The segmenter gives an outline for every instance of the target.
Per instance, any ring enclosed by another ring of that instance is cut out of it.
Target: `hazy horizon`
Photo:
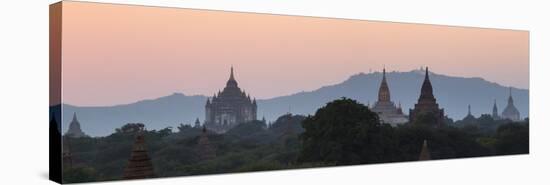
[[[406,72],[425,66],[437,74],[462,77],[477,77],[506,86],[529,89],[529,33],[524,31],[443,26],[401,23],[247,13],[122,5],[79,2],[63,2],[63,103],[82,106],[97,106],[126,104],[147,99],[153,99],[175,93],[211,96],[224,87],[229,75],[229,67],[234,66],[238,85],[253,97],[264,99],[292,94],[342,82],[354,74],[380,71],[385,66],[388,71],[401,71]]]

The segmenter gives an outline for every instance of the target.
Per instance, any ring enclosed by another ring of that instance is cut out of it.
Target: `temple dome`
[[[502,118],[504,119],[508,119],[514,121],[519,121],[520,119],[520,114],[517,108],[515,107],[514,102],[511,91],[512,90],[510,87],[509,94],[508,103],[502,113]]]

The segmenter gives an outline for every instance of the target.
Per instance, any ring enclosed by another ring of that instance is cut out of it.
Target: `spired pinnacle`
[[[73,116],[72,122],[78,122],[76,114],[76,111],[75,113],[74,111]]]
[[[403,114],[401,103],[400,101],[399,101],[397,109],[397,113],[399,114]]]
[[[470,122],[474,122],[476,118],[471,114],[471,106],[472,105],[468,104],[468,111],[467,115],[463,118],[463,121]]]
[[[409,123],[413,123],[417,122],[417,116],[421,114],[431,113],[437,117],[436,121],[434,125],[438,127],[444,124],[444,110],[440,109],[434,96],[433,91],[432,85],[429,78],[429,70],[426,66],[425,74],[425,78],[422,84],[418,101],[419,102],[414,105],[414,109],[409,109]]]
[[[426,67],[425,70],[425,79],[428,80],[429,80],[429,76],[428,73],[429,75],[428,68],[429,67]]]
[[[506,107],[504,109],[501,115],[501,118],[504,119],[508,119],[514,121],[520,121],[520,114],[516,107],[514,105],[514,101],[512,97],[512,87],[510,87],[509,90],[509,94],[508,103]]]
[[[494,99],[494,103],[492,113],[492,118],[495,120],[499,119],[498,110],[496,102],[496,99]]]
[[[237,87],[238,85],[236,79],[235,81],[234,72],[233,66],[231,66],[230,75],[229,81],[228,79],[226,86],[227,84],[227,87]]]
[[[512,87],[509,87],[509,94],[508,103],[513,105],[512,91]]]
[[[234,71],[233,66],[231,66],[230,79],[233,79],[234,81]]]
[[[429,74],[428,67],[426,67],[425,74],[425,78],[421,88],[421,92],[420,96],[419,101],[422,100],[427,101],[431,101],[435,102],[435,98],[433,94],[433,90],[432,85],[429,78]]]
[[[390,93],[388,84],[387,84],[385,68],[383,70],[383,76],[382,81],[379,88],[378,99],[379,102],[387,102],[391,101],[390,97]]]

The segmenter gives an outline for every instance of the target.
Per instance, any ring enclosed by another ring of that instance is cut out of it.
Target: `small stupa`
[[[125,168],[123,176],[124,179],[137,179],[150,178],[154,177],[153,166],[151,160],[148,155],[145,146],[145,141],[143,133],[143,127],[141,127],[137,134],[136,138],[127,167]]]
[[[207,130],[205,126],[203,126],[202,131],[202,133],[198,141],[197,149],[198,155],[201,160],[207,160],[212,159],[216,157],[216,153],[214,149],[210,144],[207,133]]]
[[[81,129],[81,127],[76,115],[76,111],[73,115],[73,118],[69,126],[69,128],[67,132],[64,134],[67,136],[76,138],[83,137],[87,137],[87,136]]]

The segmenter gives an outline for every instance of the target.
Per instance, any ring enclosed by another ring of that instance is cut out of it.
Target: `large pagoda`
[[[426,67],[425,72],[425,76],[424,81],[421,88],[420,96],[418,100],[417,104],[415,104],[414,109],[410,109],[409,114],[409,121],[414,124],[418,120],[416,120],[419,115],[432,114],[435,118],[435,126],[442,126],[444,123],[444,109],[440,109],[433,94],[433,89],[429,77],[428,67]]]
[[[233,67],[231,67],[230,76],[223,91],[216,93],[212,98],[208,98],[205,107],[205,116],[204,125],[208,129],[218,133],[223,133],[241,123],[252,121],[257,119],[257,106],[256,99],[251,99],[250,95],[245,93],[245,91],[240,89],[234,75]]]
[[[395,126],[399,124],[406,123],[408,120],[406,116],[402,113],[400,105],[399,108],[395,106],[394,102],[392,102],[390,96],[390,92],[386,77],[386,72],[384,67],[383,72],[382,80],[379,88],[378,97],[378,101],[376,101],[372,110],[373,112],[377,113],[380,118],[382,122],[388,123]]]

